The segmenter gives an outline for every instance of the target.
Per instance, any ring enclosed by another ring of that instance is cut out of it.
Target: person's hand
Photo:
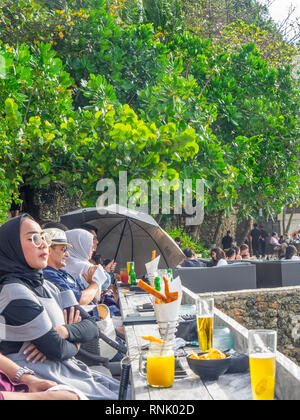
[[[79,400],[79,396],[75,393],[70,391],[59,390],[57,391],[50,391],[46,392],[43,394],[44,400],[62,400],[77,401]]]
[[[26,361],[34,363],[40,362],[42,363],[46,360],[46,356],[41,352],[40,352],[34,344],[30,344],[24,351],[23,354],[26,355],[27,355],[26,360]]]
[[[111,272],[114,273],[116,268],[117,264],[114,259],[113,261],[112,259]]]
[[[21,376],[20,382],[26,384],[29,388],[29,392],[43,392],[57,385],[57,383],[53,381],[46,380],[40,379],[32,375],[26,374],[25,374]]]
[[[62,390],[56,390],[58,391],[38,392],[31,392],[27,393],[15,392],[2,392],[4,400],[28,400],[32,401],[33,400],[37,401],[38,400],[42,401],[49,400],[66,400],[79,401],[79,396],[75,392]]]
[[[58,326],[54,328],[54,329],[57,333],[62,339],[67,340],[69,338],[69,334],[68,329],[64,326]]]
[[[98,265],[93,265],[89,268],[88,273],[89,274],[83,274],[83,276],[87,283],[91,284],[94,281],[92,280],[95,272],[98,268]]]
[[[121,277],[120,274],[115,273],[115,278],[117,281],[121,281]]]
[[[70,307],[69,318],[66,308],[63,312],[64,316],[65,325],[75,324],[81,322],[82,319],[80,315],[80,310],[76,310],[76,312],[74,307]],[[61,338],[65,340],[69,338],[69,333],[67,328],[63,325],[54,328],[54,330],[58,333]]]
[[[111,291],[113,295],[114,300],[117,302],[118,302],[119,298],[117,289],[114,285],[110,285],[108,289],[108,291]]]
[[[113,260],[111,261],[104,267],[107,272],[110,273],[110,272],[113,273],[115,271],[117,263]]]
[[[73,307],[70,308],[69,319],[68,317],[66,308],[63,312],[64,312],[64,316],[65,324],[75,324],[81,322],[82,319],[80,315],[80,311],[78,310],[75,311],[75,308]]]

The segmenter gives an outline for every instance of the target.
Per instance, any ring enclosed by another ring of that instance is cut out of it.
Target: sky
[[[300,0],[274,0],[273,4],[270,6],[269,11],[272,17],[275,22],[280,22],[287,17],[289,8],[291,4],[295,7],[296,7],[296,9],[292,16],[292,20],[294,20],[297,16],[300,17]]]

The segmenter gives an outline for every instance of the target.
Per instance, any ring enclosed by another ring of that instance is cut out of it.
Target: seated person
[[[233,244],[232,249],[234,249],[235,253],[235,260],[242,260],[242,258],[240,252],[240,247],[236,245],[234,245]]]
[[[75,229],[66,232],[67,240],[73,246],[69,251],[69,257],[66,262],[66,268],[69,274],[83,282],[88,288],[88,284],[85,277],[87,276],[90,269],[96,266],[91,261],[91,257],[94,252],[95,246],[94,235],[88,231],[83,229]],[[111,284],[111,275],[99,264],[92,278],[92,280],[101,285],[100,293],[95,296],[96,302],[100,301],[101,296],[101,292],[108,291]],[[112,315],[121,316],[118,308],[118,315],[114,314],[116,308],[112,308]],[[103,276],[105,276],[105,280],[103,282]],[[116,301],[114,304],[118,306]]]
[[[229,248],[231,249],[227,249],[225,252],[226,257],[227,261],[232,261],[236,260],[236,252],[234,248]]]
[[[84,276],[88,276],[89,270],[94,266],[90,261],[94,248],[94,236],[89,232],[82,229],[75,229],[66,232],[67,242],[73,246],[69,250],[69,256],[66,261],[66,271],[75,278],[80,279],[87,288],[88,284]],[[98,265],[93,275],[92,280],[98,284],[100,293],[96,298],[99,301],[101,290],[106,290],[110,286],[111,282],[109,274],[106,273],[101,265]]]
[[[182,267],[205,267],[206,265],[197,259],[196,259],[194,251],[190,248],[186,248],[183,252],[185,256],[185,259],[181,262],[179,266]]]
[[[181,241],[180,237],[176,237],[174,240],[179,247],[181,248],[181,246],[182,248]]]
[[[78,396],[73,392],[63,390],[51,391],[51,389],[58,384],[56,382],[40,379],[35,376],[33,371],[22,368],[6,357],[0,354],[0,400],[78,400]]]
[[[114,284],[115,284],[116,279],[116,275],[115,271],[117,264],[114,260],[109,259],[105,259],[102,264],[105,271],[110,274],[111,278],[111,283]]]
[[[111,282],[112,284],[102,293],[101,298],[101,302],[108,306],[110,310],[111,314],[111,315],[120,317],[121,315],[119,305],[119,298],[117,289],[115,284],[116,278],[114,271],[115,271],[116,265],[115,261],[110,259],[107,259],[103,261],[103,267],[106,272],[111,276]]]
[[[53,228],[63,230],[64,232],[68,230],[70,230],[65,225],[59,222],[47,222],[42,226],[43,230],[47,229],[51,229]]]
[[[211,250],[211,262],[210,266],[217,267],[219,267],[227,264],[225,253],[221,248],[217,247]]]
[[[296,254],[298,254],[297,249],[294,245],[289,245],[286,249],[285,253],[284,260],[300,260],[299,256]]]
[[[97,228],[93,226],[88,224],[85,224],[81,226],[81,229],[85,230],[89,232],[93,235],[93,246],[92,255],[90,259],[90,262],[93,264],[97,264],[96,261],[96,251],[99,243],[98,238],[98,230]]]
[[[281,235],[278,241],[279,243],[280,244],[287,243],[285,239],[284,235]]]
[[[99,287],[97,283],[93,281],[93,276],[98,266],[91,266],[85,279],[89,286],[87,287],[84,285],[80,278],[76,278],[70,275],[65,269],[69,256],[68,249],[72,249],[72,245],[69,243],[65,232],[58,229],[46,229],[44,232],[49,234],[52,240],[51,245],[49,248],[48,266],[43,270],[44,278],[53,283],[62,291],[67,290],[71,290],[74,294],[79,305],[87,305],[91,303],[99,303],[96,297]],[[118,354],[117,350],[105,345],[103,342],[99,344],[104,356],[104,349],[102,350],[101,346],[105,348],[105,357],[108,357],[112,361],[119,361],[123,354]],[[108,334],[111,339],[118,341],[115,333],[113,329],[113,321],[106,318],[105,323],[108,326],[104,332],[102,327],[101,331]],[[105,324],[100,320],[98,309],[96,307],[93,311],[93,316],[96,321],[100,321],[102,323],[101,327]],[[105,314],[110,318],[110,314]]]
[[[57,287],[44,279],[42,269],[46,268],[49,254],[48,247],[51,243],[51,238],[43,232],[39,224],[28,215],[24,214],[8,221],[0,227],[0,315],[5,321],[5,330],[0,338],[0,352],[22,367],[26,366],[34,372],[39,377],[62,384],[72,386],[80,391],[89,399],[118,399],[119,382],[109,376],[89,370],[86,365],[75,359],[81,344],[86,343],[99,337],[99,331],[96,323],[77,303],[73,293],[66,291],[61,293]]]
[[[61,230],[53,228],[54,229],[45,229],[44,232],[49,234],[52,240],[51,246],[49,248],[48,266],[43,270],[44,278],[58,286],[60,290],[72,290],[79,305],[88,305],[94,300],[99,290],[98,284],[92,280],[94,272],[97,267],[90,267],[86,279],[88,284],[87,288],[79,278],[76,278],[71,275],[65,270],[66,266],[66,262],[69,255],[68,249],[72,247],[68,242],[65,232]]]
[[[251,259],[249,250],[249,246],[246,244],[242,244],[240,248],[240,253],[242,260],[246,260]]]
[[[287,247],[287,243],[284,243],[286,242],[280,244],[278,234],[275,232],[273,232],[270,241],[270,245],[272,245],[274,250],[275,251],[279,251],[280,253],[284,253]]]

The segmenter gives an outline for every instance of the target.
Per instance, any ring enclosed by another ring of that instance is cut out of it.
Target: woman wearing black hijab
[[[47,266],[49,240],[39,225],[29,215],[23,215],[10,220],[0,227],[0,341],[0,352],[21,366],[26,366],[34,371],[40,377],[77,388],[90,399],[116,399],[118,395],[119,382],[107,376],[93,373],[82,363],[74,359],[79,349],[80,344],[98,337],[98,329],[94,320],[78,306],[74,295],[67,292],[60,293],[56,287],[43,279],[42,269]],[[63,309],[67,310],[69,319],[74,316],[74,308],[80,315],[79,322],[66,324]],[[34,364],[25,352],[29,345],[36,350],[37,360]],[[40,355],[44,355],[45,360],[41,360]]]

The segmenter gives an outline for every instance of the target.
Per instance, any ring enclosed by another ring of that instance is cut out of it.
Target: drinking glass
[[[213,334],[214,312],[214,298],[201,298],[196,300],[196,306],[197,328],[198,333],[200,352],[208,352],[212,348]]]
[[[144,357],[144,353],[141,353],[139,370],[141,375],[146,377],[148,383],[151,387],[158,388],[167,388],[172,386],[174,381],[175,375],[175,357],[173,347],[173,341],[167,341],[162,344],[155,343],[151,343],[145,359]]]
[[[130,272],[131,264],[133,264],[133,270],[135,267],[135,265],[133,261],[131,262],[127,262],[127,271],[129,275]]]
[[[274,400],[276,362],[277,334],[275,330],[250,330],[248,339],[249,357],[250,370],[253,399],[256,400]]]
[[[120,271],[120,278],[123,283],[128,283],[128,277],[129,279],[128,273],[126,268],[122,268]]]

